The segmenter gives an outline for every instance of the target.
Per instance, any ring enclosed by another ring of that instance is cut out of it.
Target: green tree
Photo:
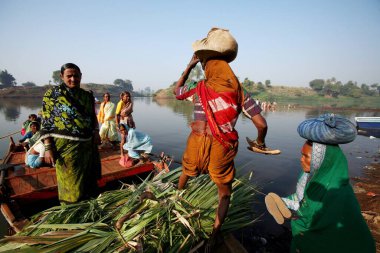
[[[330,78],[332,79],[327,79],[325,83],[328,84],[335,84],[337,82],[335,77]]]
[[[357,88],[352,89],[350,95],[350,97],[356,98],[360,98],[362,95],[361,89],[359,87],[355,87]]]
[[[341,91],[340,91],[343,96],[348,96],[353,97],[353,95],[357,96],[357,93],[358,92],[354,91],[358,89],[361,94],[359,87],[357,87],[356,83],[352,81],[349,81],[341,87]]]
[[[315,79],[311,81],[310,80],[309,85],[312,89],[320,94],[322,94],[323,89],[325,84],[325,81],[322,79]]]
[[[266,80],[265,82],[265,86],[268,88],[269,88],[273,87],[271,85],[271,81],[270,80]]]
[[[7,70],[5,70],[0,72],[0,82],[1,88],[5,88],[15,86],[17,84],[15,79],[12,74],[8,73]]]
[[[380,94],[380,85],[377,83],[375,83],[371,85],[371,89],[375,90],[375,91],[379,96]]]
[[[368,85],[363,83],[361,86],[361,89],[364,95],[372,96],[376,95],[376,91],[372,89],[371,90],[369,85],[368,87]]]
[[[126,91],[130,91],[129,92],[133,91],[133,88],[132,81],[125,79],[127,80],[117,79],[114,81],[114,85],[118,86],[122,88]]]
[[[53,82],[57,85],[59,85],[61,83],[61,79],[60,74],[61,76],[60,70],[57,70],[53,72],[52,76]]]
[[[253,88],[254,83],[255,85],[254,81],[249,80],[247,77],[246,77],[243,82],[244,83],[242,83],[245,88],[249,90],[252,90]]]
[[[328,82],[330,83],[325,84],[323,90],[323,94],[326,96],[331,96],[337,98],[339,96],[340,92],[340,87],[339,83],[334,83]]]
[[[33,82],[27,81],[29,82],[22,83],[22,86],[25,87],[34,87],[37,85]]]
[[[257,85],[257,89],[260,91],[265,91],[265,87],[262,82],[258,82]]]

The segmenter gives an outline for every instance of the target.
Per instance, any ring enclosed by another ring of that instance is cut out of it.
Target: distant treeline
[[[317,79],[313,80],[309,83],[310,87],[320,95],[325,96],[329,96],[333,97],[344,96],[358,98],[364,95],[367,96],[378,96],[380,92],[380,87],[378,83],[375,83],[371,85],[364,84],[364,83],[358,86],[357,82],[349,81],[344,84],[340,81],[338,81],[334,78],[325,80],[323,79]]]
[[[339,96],[345,96],[349,97],[358,98],[362,96],[376,96],[380,94],[380,85],[377,83],[371,84],[373,85],[362,84],[358,86],[357,82],[349,81],[344,84],[340,81],[338,81],[334,78],[325,80],[323,79],[315,79],[309,82],[310,88],[314,90],[318,95],[323,96],[328,96],[337,98]],[[260,82],[255,82],[246,78],[242,82],[243,86],[254,93],[259,93],[271,88],[272,88],[271,81],[267,79],[264,83]]]
[[[120,78],[114,79],[113,85],[118,88],[124,91],[135,92],[143,96],[151,96],[154,91],[149,87],[147,87],[136,92],[132,84],[132,81],[127,79],[124,80]],[[17,85],[16,79],[13,76],[13,75],[6,70],[0,70],[0,89],[3,89],[13,87]],[[49,83],[44,85],[44,87],[51,87],[52,83],[57,85],[61,83],[60,70],[57,70],[52,72],[52,80],[49,80]],[[106,84],[103,85],[101,84],[88,83],[87,86],[89,88],[100,88],[102,91],[107,92],[107,90],[101,88],[101,86],[110,86]],[[37,87],[37,85],[33,82],[29,81],[21,84],[21,86],[28,88]]]

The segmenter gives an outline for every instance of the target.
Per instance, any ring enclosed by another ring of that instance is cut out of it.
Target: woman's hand
[[[195,67],[197,63],[199,63],[200,60],[199,59],[196,55],[197,54],[193,54],[193,55],[188,65],[190,68],[194,68]]]
[[[191,71],[196,65],[200,60],[199,59],[194,53],[189,63],[179,79],[173,89],[173,94],[176,95],[177,95],[176,92],[178,88],[183,86],[188,78]]]
[[[50,150],[45,151],[45,155],[44,157],[45,163],[49,164],[54,167],[55,166],[55,162],[53,150],[50,149]]]

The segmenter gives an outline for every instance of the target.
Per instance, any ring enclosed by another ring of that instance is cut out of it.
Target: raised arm
[[[194,54],[193,55],[189,63],[179,79],[176,84],[174,88],[173,89],[173,94],[176,95],[176,91],[178,88],[183,86],[188,78],[191,71],[197,64],[199,61],[198,57]]]

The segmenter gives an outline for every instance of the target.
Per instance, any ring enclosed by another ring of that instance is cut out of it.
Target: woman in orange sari
[[[234,159],[238,150],[238,133],[234,127],[237,121],[239,115],[242,110],[252,121],[258,129],[258,136],[257,141],[264,143],[267,129],[266,120],[260,115],[261,109],[250,96],[246,96],[237,78],[234,74],[227,61],[223,59],[209,59],[202,61],[202,66],[205,71],[206,80],[200,81],[194,89],[185,84],[190,72],[199,61],[198,57],[194,54],[190,62],[174,88],[173,91],[177,99],[182,100],[192,96],[194,100],[194,121],[191,125],[192,131],[189,136],[182,160],[183,170],[178,183],[178,188],[183,189],[188,181],[189,177],[197,176],[202,173],[208,173],[218,189],[219,202],[213,229],[213,236],[220,230],[228,211],[232,189],[232,183],[235,174]]]

